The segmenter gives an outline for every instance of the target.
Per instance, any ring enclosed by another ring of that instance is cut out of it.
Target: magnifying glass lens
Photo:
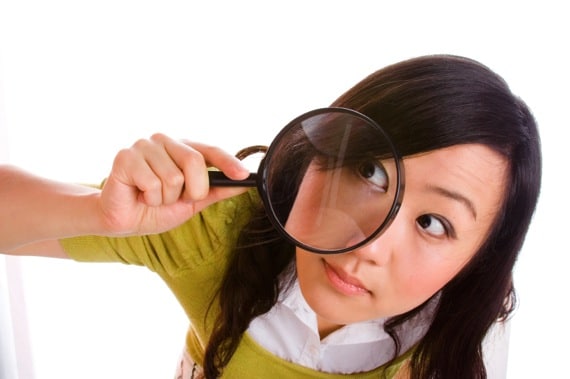
[[[386,228],[397,211],[402,195],[402,177],[400,159],[389,138],[377,124],[362,114],[342,108],[328,108],[310,112],[292,121],[277,137],[269,148],[264,161],[263,179],[266,206],[270,211],[278,228],[297,245],[307,250],[320,253],[338,253],[352,250],[367,243]]]

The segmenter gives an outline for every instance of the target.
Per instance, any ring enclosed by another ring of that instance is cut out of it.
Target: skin
[[[385,232],[371,243],[355,251],[338,255],[318,255],[298,248],[296,252],[297,272],[301,289],[306,300],[317,315],[319,330],[322,338],[346,324],[361,321],[398,315],[417,307],[435,294],[460,271],[473,256],[488,234],[504,195],[507,162],[502,156],[483,145],[470,144],[455,146],[404,159],[406,178],[406,189],[401,209],[393,222]]]

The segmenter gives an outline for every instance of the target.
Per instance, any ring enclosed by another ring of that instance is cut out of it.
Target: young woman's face
[[[404,198],[398,214],[388,229],[372,243],[349,253],[334,255],[319,255],[297,248],[296,257],[298,279],[305,299],[317,314],[320,325],[338,326],[354,322],[398,315],[419,306],[438,291],[457,274],[473,256],[486,237],[500,206],[503,196],[507,163],[500,155],[483,145],[470,144],[455,146],[404,159],[406,182]]]

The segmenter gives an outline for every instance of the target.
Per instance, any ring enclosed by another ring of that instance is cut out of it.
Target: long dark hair
[[[487,378],[482,353],[482,341],[492,324],[509,316],[515,304],[512,270],[522,245],[538,199],[541,176],[541,158],[538,131],[533,117],[525,104],[511,92],[503,79],[478,62],[461,57],[436,55],[415,58],[392,65],[373,73],[341,96],[331,105],[354,109],[370,117],[387,130],[403,156],[407,156],[455,145],[471,143],[485,144],[505,157],[509,163],[505,197],[488,237],[470,261],[440,292],[433,319],[426,334],[415,347],[410,363],[411,378]],[[282,240],[261,209],[242,234],[220,288],[219,295],[220,313],[205,352],[204,369],[207,378],[216,378],[231,358],[251,320],[269,310],[276,303],[278,296],[294,279],[294,247]],[[395,357],[400,353],[399,331],[404,322],[418,314],[424,306],[391,318],[384,327],[392,337],[397,347]],[[284,191],[296,189],[298,167],[283,167],[282,184]]]

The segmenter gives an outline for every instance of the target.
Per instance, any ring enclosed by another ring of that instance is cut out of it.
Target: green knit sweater
[[[159,275],[170,288],[182,306],[190,320],[190,326],[186,340],[189,355],[198,363],[203,361],[203,355],[216,315],[215,308],[206,314],[208,306],[213,298],[227,266],[230,253],[235,245],[240,231],[250,218],[253,210],[259,205],[259,198],[254,190],[237,197],[214,204],[192,218],[182,225],[165,233],[138,237],[114,238],[91,236],[79,237],[61,240],[62,245],[70,257],[78,261],[101,262],[118,262],[145,266]],[[246,333],[228,365],[224,368],[223,378],[377,378],[383,373],[388,379],[394,376],[409,353],[399,358],[397,362],[388,367],[383,366],[370,372],[350,375],[329,374],[316,371],[284,360],[272,354],[259,345]]]

